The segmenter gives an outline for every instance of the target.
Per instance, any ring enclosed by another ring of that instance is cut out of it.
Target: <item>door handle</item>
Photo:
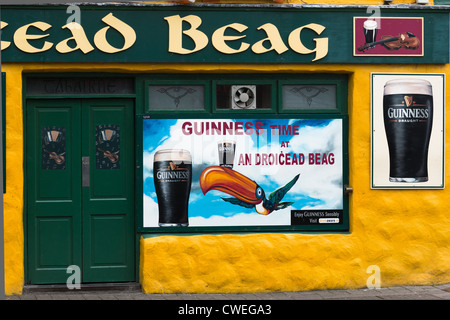
[[[86,157],[82,157],[82,187],[89,187],[90,185],[90,157],[88,156]]]

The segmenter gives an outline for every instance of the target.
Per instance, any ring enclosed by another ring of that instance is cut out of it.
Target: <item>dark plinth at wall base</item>
[[[80,289],[69,289],[66,284],[25,285],[23,288],[23,294],[29,293],[44,292],[52,292],[87,291],[141,291],[141,284],[134,282],[126,282],[122,283],[98,283],[80,284]]]

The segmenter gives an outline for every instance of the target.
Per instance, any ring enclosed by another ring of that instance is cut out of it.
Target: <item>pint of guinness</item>
[[[217,143],[219,144],[218,145],[219,165],[225,167],[232,168],[233,166],[234,161],[236,144],[235,141],[221,141]]]
[[[389,181],[394,182],[424,182],[428,181],[428,151],[433,119],[433,105],[432,86],[428,81],[419,79],[401,79],[388,81],[384,87],[383,109],[384,121],[389,151],[390,167]]]
[[[363,25],[364,30],[365,42],[366,44],[375,42],[376,41],[377,33],[377,22],[374,20],[369,19],[365,21]],[[369,48],[373,48],[376,46],[372,46]]]
[[[188,226],[188,204],[191,187],[192,175],[192,163],[190,154],[187,150],[168,149],[155,152],[153,169],[155,188],[158,202],[159,214],[159,226]]]

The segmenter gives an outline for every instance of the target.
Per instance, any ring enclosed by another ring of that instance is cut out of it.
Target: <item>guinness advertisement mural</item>
[[[187,226],[192,227],[209,226],[285,226],[331,224],[343,226],[343,119],[150,119],[143,119],[143,227]]]

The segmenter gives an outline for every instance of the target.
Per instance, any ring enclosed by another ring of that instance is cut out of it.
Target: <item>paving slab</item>
[[[227,294],[223,293],[199,294],[189,293],[145,294],[139,289],[137,291],[135,286],[132,290],[124,289],[120,289],[120,286],[110,286],[108,290],[100,290],[90,287],[85,290],[63,290],[60,287],[56,292],[54,286],[47,291],[40,288],[33,290],[29,288],[21,295],[17,295],[7,296],[5,300],[114,300],[165,300],[169,301],[178,300],[193,300],[197,301],[208,300],[237,300],[242,301],[265,300],[366,300],[450,300],[450,283],[448,284],[417,286],[406,286],[384,287],[377,289],[369,289],[365,288],[355,289],[321,290],[286,292],[234,293]]]

